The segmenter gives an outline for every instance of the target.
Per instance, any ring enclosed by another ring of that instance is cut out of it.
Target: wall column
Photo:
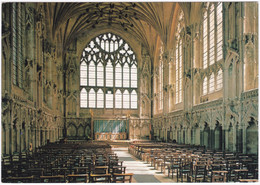
[[[224,150],[227,151],[228,151],[229,144],[228,133],[228,128],[226,128],[224,129],[225,141],[225,146]],[[232,126],[232,128],[233,128],[233,127]]]
[[[246,132],[247,128],[248,127],[244,126],[242,128],[242,150],[243,154],[246,154],[247,150],[246,152],[246,142],[247,136]]]
[[[233,152],[236,152],[237,149],[236,144],[237,140],[236,142],[237,134],[237,126],[235,125],[233,125]]]
[[[10,148],[11,142],[11,130],[10,125],[7,125],[6,128],[6,152],[7,156],[9,154],[11,154],[11,146]]]

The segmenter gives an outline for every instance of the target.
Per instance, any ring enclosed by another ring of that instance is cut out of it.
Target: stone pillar
[[[11,147],[10,146],[12,142],[11,141],[12,137],[11,139],[11,129],[9,123],[6,127],[6,153],[7,155],[13,153],[11,151]]]
[[[203,146],[204,144],[204,135],[203,130],[200,129],[200,145]]]
[[[2,124],[2,134],[1,132],[2,136],[2,154],[5,154],[6,152],[6,131],[5,124]]]
[[[185,135],[187,135],[186,139],[187,137],[186,141],[188,141],[185,143],[189,144],[193,144],[192,143],[191,139],[192,141],[191,136],[191,132],[192,132],[191,128],[188,128],[187,130],[187,134]]]
[[[224,129],[225,141],[225,145],[224,150],[227,151],[228,151],[229,146],[228,133],[228,128],[226,128]]]
[[[26,126],[25,129],[25,145],[24,149],[27,150],[29,147],[29,142],[30,144],[29,137],[29,127]]]
[[[236,148],[237,144],[237,139],[236,141],[237,133],[237,127],[234,123],[233,128],[233,152],[236,152],[237,150],[237,146]]]
[[[17,137],[15,135],[15,131],[13,126],[12,124],[11,130],[11,134],[12,140],[11,138],[12,143],[12,147],[10,155],[11,153],[12,155],[15,150],[16,152],[16,147]]]
[[[246,154],[247,150],[246,152],[246,142],[247,136],[246,129],[247,131],[247,126],[243,126],[242,129],[242,150],[243,154]]]
[[[31,129],[32,129],[29,125],[27,132],[28,132],[28,140],[27,145],[27,149],[28,151],[30,147],[30,143],[32,143],[32,141]]]
[[[43,147],[46,143],[47,137],[47,129],[45,129],[47,128],[43,129],[43,136],[42,145]]]
[[[33,151],[36,147],[35,138],[36,137],[35,128],[31,127],[30,132],[30,138],[32,145]]]
[[[47,136],[46,141],[47,144],[47,140],[51,141],[51,135],[52,131],[49,127],[46,131]]]
[[[52,142],[56,142],[56,136],[57,128],[54,128],[53,135]]]
[[[36,131],[37,135],[36,140],[36,146],[37,148],[41,146],[41,129],[39,126]]]
[[[38,136],[39,138],[38,133],[38,128],[35,127],[33,131],[34,141],[35,146],[34,149],[38,147]]]

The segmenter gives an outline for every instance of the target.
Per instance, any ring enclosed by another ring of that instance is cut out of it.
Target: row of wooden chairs
[[[139,158],[146,162],[151,164],[155,169],[159,170],[163,173],[168,172],[168,177],[172,178],[176,177],[177,182],[180,181],[195,182],[238,182],[242,179],[258,179],[258,160],[257,156],[228,152],[214,151],[206,150],[202,147],[187,145],[188,146],[168,143],[142,143],[132,143],[129,147],[129,152]]]
[[[8,156],[2,158],[2,182],[104,182],[131,182],[133,174],[126,174],[126,167],[123,166],[123,162],[119,160],[117,155],[106,144],[104,147],[100,147],[102,144],[96,146],[96,143],[83,143],[86,148],[82,147],[82,143],[79,144],[75,143],[69,143],[55,144],[51,143],[39,149],[38,148],[37,152]]]

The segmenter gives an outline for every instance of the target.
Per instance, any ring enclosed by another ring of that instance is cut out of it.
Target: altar
[[[95,140],[124,140],[128,139],[127,136],[128,135],[127,133],[129,129],[128,128],[128,121],[126,120],[94,120],[94,134]]]

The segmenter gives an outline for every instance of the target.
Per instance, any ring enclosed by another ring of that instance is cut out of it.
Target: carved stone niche
[[[228,40],[228,47],[234,49],[232,50],[238,51],[238,40],[236,39],[232,39]]]
[[[32,7],[28,7],[27,9],[26,7],[26,28],[29,29],[33,28],[33,19],[35,12],[35,11]]]

